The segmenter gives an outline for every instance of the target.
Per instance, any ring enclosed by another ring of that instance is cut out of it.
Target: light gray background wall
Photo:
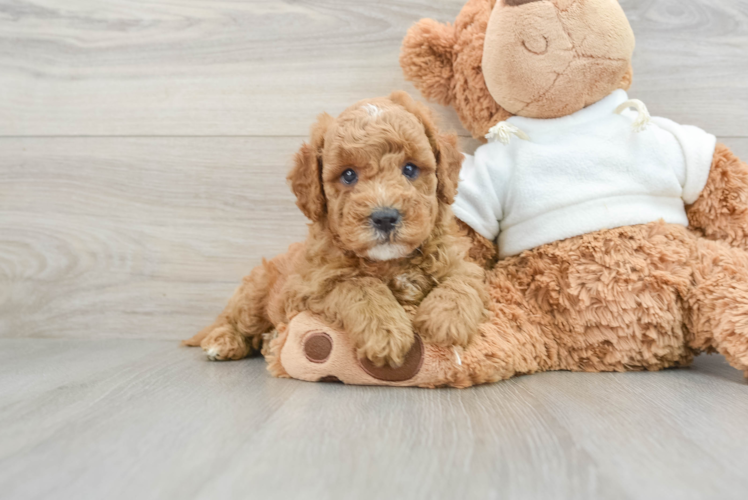
[[[435,499],[746,499],[748,488],[748,384],[720,356],[700,357],[691,369],[623,374],[544,373],[463,391],[351,387],[270,378],[261,359],[211,364],[199,350],[179,349],[176,343],[213,319],[244,274],[255,264],[305,236],[305,224],[283,179],[290,159],[319,111],[338,112],[356,100],[406,88],[397,61],[400,42],[408,26],[423,16],[452,21],[464,2],[455,0],[0,0],[0,499],[165,499],[169,498],[356,499],[410,498]],[[633,96],[643,99],[654,113],[711,130],[748,160],[748,0],[621,0],[638,35]],[[440,109],[448,125],[465,135],[451,111]]]
[[[109,337],[179,339],[191,334],[216,316],[240,279],[264,256],[273,256],[305,236],[305,221],[284,181],[289,162],[319,112],[337,113],[359,99],[386,94],[395,89],[416,90],[403,79],[398,63],[399,46],[406,29],[422,16],[452,22],[464,0],[300,1],[108,0],[0,0],[0,337],[105,338]],[[621,0],[639,40],[634,62],[636,76],[631,95],[645,101],[656,115],[700,126],[718,135],[739,154],[748,159],[748,3],[744,0]],[[447,127],[467,136],[451,110],[439,108]],[[466,140],[466,150],[477,144]]]

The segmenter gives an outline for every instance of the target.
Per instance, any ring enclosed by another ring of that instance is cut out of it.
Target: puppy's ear
[[[299,151],[294,156],[294,166],[287,177],[293,191],[297,198],[297,205],[307,217],[314,222],[319,221],[324,215],[326,211],[326,202],[322,180],[322,157],[325,135],[334,118],[324,112],[318,117],[318,121],[311,129],[310,143],[304,143]]]
[[[438,184],[437,193],[439,200],[448,205],[453,204],[456,194],[463,157],[459,150],[456,136],[449,134],[440,134],[437,130],[431,110],[424,105],[413,100],[406,92],[398,91],[390,95],[390,100],[399,105],[418,118],[423,125],[436,159]]]
[[[438,193],[440,200],[447,205],[452,205],[457,194],[457,190],[459,182],[459,176],[464,157],[459,149],[457,136],[452,134],[439,134],[438,139],[439,149],[437,173],[439,182]]]

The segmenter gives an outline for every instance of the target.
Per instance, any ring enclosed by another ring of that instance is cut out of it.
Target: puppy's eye
[[[411,180],[415,180],[418,176],[420,172],[419,168],[411,163],[404,165],[402,172],[404,176]]]
[[[348,185],[352,185],[356,183],[358,179],[357,173],[352,169],[347,169],[341,176],[341,183]]]

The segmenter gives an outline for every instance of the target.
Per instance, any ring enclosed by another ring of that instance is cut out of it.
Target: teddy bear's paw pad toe
[[[403,382],[414,378],[420,371],[425,357],[424,346],[420,336],[416,335],[414,344],[410,351],[406,354],[404,363],[400,367],[394,368],[388,366],[378,367],[368,359],[360,359],[359,363],[364,371],[372,377],[378,380],[388,382]]]
[[[320,364],[325,362],[329,359],[333,349],[333,343],[331,337],[327,334],[323,332],[314,332],[307,336],[304,341],[303,350],[306,357],[310,362]]]

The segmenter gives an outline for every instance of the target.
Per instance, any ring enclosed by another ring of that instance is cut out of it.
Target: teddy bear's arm
[[[707,183],[698,200],[686,208],[691,228],[700,232],[705,237],[712,240],[724,241],[732,246],[748,250],[748,165],[740,160],[728,147],[722,144],[718,144],[714,155],[710,173]]]

